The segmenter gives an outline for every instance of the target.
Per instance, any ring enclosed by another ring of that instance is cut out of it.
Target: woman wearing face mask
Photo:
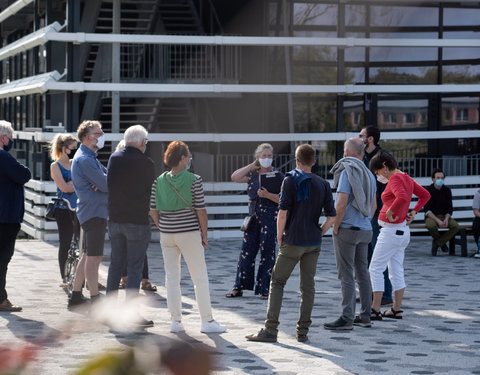
[[[276,238],[276,220],[278,209],[279,195],[271,192],[260,186],[260,175],[274,171],[272,166],[273,154],[273,147],[266,142],[257,147],[254,154],[255,161],[233,172],[231,177],[232,181],[240,183],[248,183],[247,191],[249,198],[249,215],[253,216],[253,222],[244,234],[242,247],[238,262],[235,282],[232,290],[226,296],[227,298],[242,297],[244,289],[252,290],[263,299],[268,299],[270,281],[272,269],[275,262]],[[260,260],[256,280],[254,279],[255,269],[255,259],[260,249]],[[281,181],[285,177],[281,174]]]
[[[409,245],[410,233],[408,225],[412,222],[416,214],[427,202],[430,198],[430,194],[410,177],[398,169],[395,163],[387,153],[380,151],[370,161],[370,169],[378,181],[387,185],[381,197],[383,206],[379,214],[378,222],[381,228],[373,254],[369,269],[373,293],[371,320],[382,320],[382,317],[397,319],[403,319],[401,306],[406,284],[405,285],[403,264],[405,248]],[[381,300],[384,289],[384,280],[383,273],[388,265],[389,277],[393,287],[394,295],[393,308],[382,313],[380,311]],[[413,194],[419,198],[413,210],[407,213]]]
[[[50,155],[53,162],[50,167],[51,176],[57,187],[57,197],[67,199],[72,209],[76,209],[77,196],[74,189],[71,176],[71,161],[76,151],[78,142],[76,138],[69,134],[57,134],[50,144]],[[68,256],[68,252],[74,231],[78,234],[79,228],[75,212],[65,208],[59,207],[55,210],[55,218],[57,222],[60,243],[59,245],[58,258],[62,282],[64,282],[64,266]]]

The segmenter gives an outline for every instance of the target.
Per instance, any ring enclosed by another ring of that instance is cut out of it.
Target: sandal
[[[382,313],[382,316],[386,318],[397,319],[403,319],[403,316],[397,314],[402,314],[403,312],[403,310],[394,310],[393,307],[391,309],[387,310]],[[391,312],[391,314],[387,314],[387,312]]]
[[[148,281],[144,281],[146,282],[142,282],[141,287],[142,290],[150,291],[154,292],[157,291],[157,287],[150,282]]]
[[[232,291],[230,293],[226,294],[226,298],[230,298],[241,297],[243,296],[243,291],[238,289],[232,289]]]
[[[371,311],[371,318],[372,322],[374,320],[380,321],[383,320],[382,315],[383,314],[379,311],[377,311],[372,308]]]
[[[127,282],[125,281],[127,280],[122,280],[124,279],[120,280],[118,289],[126,289]]]

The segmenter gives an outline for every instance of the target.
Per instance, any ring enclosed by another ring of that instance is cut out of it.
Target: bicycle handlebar
[[[59,198],[55,197],[56,198],[52,198],[52,201],[57,202],[61,205],[66,207],[67,208],[71,211],[75,212],[75,209],[71,207],[70,203],[67,199],[63,198]]]

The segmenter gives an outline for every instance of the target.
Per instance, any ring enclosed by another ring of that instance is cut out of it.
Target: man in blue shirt
[[[107,171],[97,158],[97,151],[104,146],[104,134],[98,121],[85,120],[81,123],[77,130],[77,136],[82,144],[75,154],[72,164],[72,179],[78,199],[77,206],[77,216],[84,233],[84,238],[86,246],[86,252],[82,256],[76,271],[72,294],[68,302],[68,308],[85,302],[81,290],[86,277],[92,302],[99,296],[98,287],[98,269],[102,260],[108,213],[107,202],[108,198],[107,177]]]
[[[12,156],[7,152],[13,147],[13,128],[9,122],[1,120],[0,123],[0,234],[0,311],[10,312],[21,311],[22,307],[13,305],[7,298],[6,285],[6,277],[8,265],[13,255],[16,238],[23,220],[24,210],[24,184],[28,182],[31,177],[31,173],[29,169],[21,164]]]
[[[344,157],[335,164],[331,171],[334,175],[334,187],[337,187],[336,217],[333,226],[333,239],[338,275],[341,281],[342,295],[342,307],[343,311],[341,317],[335,321],[323,324],[325,329],[336,330],[352,330],[354,324],[366,328],[371,326],[370,320],[372,299],[372,291],[367,258],[368,246],[372,237],[372,227],[370,221],[376,207],[376,179],[363,162],[364,152],[363,141],[359,138],[351,138],[345,142],[344,151]],[[361,308],[360,315],[355,318],[355,277],[359,285]]]
[[[311,173],[311,169],[315,162],[315,150],[311,145],[303,144],[298,146],[295,153],[297,168],[287,174],[282,184],[277,221],[277,239],[279,246],[279,253],[274,266],[270,284],[269,299],[265,329],[261,329],[257,334],[246,336],[248,341],[276,342],[278,333],[279,317],[283,296],[284,287],[297,263],[300,263],[300,290],[301,294],[300,315],[296,328],[297,333],[296,337],[298,342],[304,342],[308,340],[307,334],[311,323],[311,313],[313,308],[315,291],[315,284],[314,280],[322,237],[332,225],[336,215],[330,185],[321,177]],[[323,210],[327,218],[320,228],[319,221]]]

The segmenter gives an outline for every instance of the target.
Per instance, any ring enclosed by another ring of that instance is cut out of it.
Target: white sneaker
[[[185,331],[183,324],[180,322],[173,320],[171,324],[170,332],[172,333],[176,333]]]
[[[210,321],[212,322],[206,322],[202,323],[201,328],[201,332],[204,333],[222,333],[226,331],[227,330],[226,326],[224,326],[220,324],[214,320]]]

